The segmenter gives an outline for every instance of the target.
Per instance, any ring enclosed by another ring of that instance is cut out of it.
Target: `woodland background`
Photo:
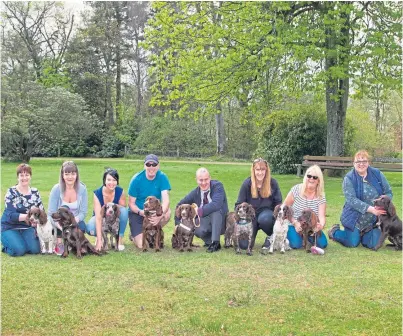
[[[401,87],[402,69],[402,2],[343,1],[237,2],[139,2],[135,1],[85,2],[74,8],[62,2],[6,2],[1,6],[1,125],[2,155],[5,159],[28,162],[32,156],[119,157],[153,152],[159,155],[185,157],[224,157],[234,159],[249,159],[258,155],[269,159],[273,170],[280,173],[296,172],[293,164],[301,162],[302,155],[350,155],[362,147],[377,157],[401,157],[402,101]]]

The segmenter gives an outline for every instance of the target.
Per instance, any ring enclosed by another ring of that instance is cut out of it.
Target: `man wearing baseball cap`
[[[168,177],[160,169],[158,157],[154,154],[150,154],[145,157],[144,164],[144,169],[133,176],[130,182],[128,191],[129,197],[129,224],[133,241],[138,248],[142,249],[142,228],[144,216],[144,203],[147,197],[154,196],[160,200],[161,202],[163,212],[162,216],[151,217],[150,222],[155,225],[159,223],[163,226],[168,223],[171,215],[169,196],[169,192],[171,189],[170,183]]]

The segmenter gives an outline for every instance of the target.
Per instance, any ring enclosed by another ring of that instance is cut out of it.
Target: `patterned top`
[[[291,191],[294,197],[294,202],[292,206],[292,208],[294,212],[294,218],[297,219],[301,214],[304,209],[308,208],[312,210],[318,217],[319,215],[319,206],[326,203],[326,198],[324,197],[320,198],[316,198],[312,200],[309,200],[303,197],[301,197],[300,193],[300,189],[302,186],[302,184],[299,184],[292,187]]]
[[[361,231],[369,226],[372,226],[376,218],[372,213],[366,212],[369,206],[373,205],[374,200],[379,197],[379,194],[375,187],[373,186],[365,180],[363,180],[363,201],[357,198],[354,186],[352,182],[349,178],[344,178],[342,187],[346,200],[351,207],[361,213],[362,215],[356,225],[356,228]],[[385,186],[385,194],[392,198],[391,190],[389,184],[383,174],[381,172],[382,185]]]
[[[26,222],[19,222],[19,214],[27,214],[30,208],[35,207],[39,208],[42,210],[44,210],[43,204],[38,190],[37,188],[31,188],[30,193],[26,195],[21,194],[16,187],[18,186],[14,186],[9,188],[5,196],[5,209],[1,219],[1,230],[4,231],[11,229],[26,229],[30,227]]]

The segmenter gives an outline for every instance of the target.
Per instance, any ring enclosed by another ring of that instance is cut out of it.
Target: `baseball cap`
[[[158,157],[154,154],[150,154],[146,156],[144,162],[145,163],[149,162],[153,162],[159,164],[159,162]]]

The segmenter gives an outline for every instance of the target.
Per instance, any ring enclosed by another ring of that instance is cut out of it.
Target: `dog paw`
[[[178,250],[180,251],[178,252],[184,252],[184,249],[182,248]]]
[[[193,249],[189,248],[186,250],[189,252],[193,252]]]
[[[254,254],[250,251],[246,253],[248,256],[252,256]]]
[[[142,252],[147,252],[148,250],[147,249],[143,249]]]

